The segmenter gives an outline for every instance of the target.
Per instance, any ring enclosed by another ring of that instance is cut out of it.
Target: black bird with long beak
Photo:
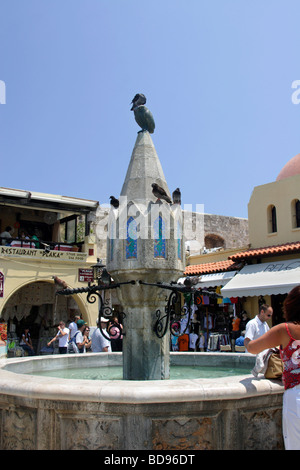
[[[138,132],[148,131],[150,134],[154,133],[155,125],[154,119],[152,114],[146,106],[145,107],[146,99],[145,95],[139,93],[135,95],[131,103],[132,103],[131,111],[133,111],[137,123],[141,128],[143,130]]]
[[[110,203],[113,207],[117,209],[119,206],[119,200],[114,197],[115,196],[110,196]]]
[[[153,182],[152,187],[152,192],[155,197],[159,200],[164,200],[169,203],[171,204],[172,202],[170,198],[167,194],[165,190],[157,184]]]

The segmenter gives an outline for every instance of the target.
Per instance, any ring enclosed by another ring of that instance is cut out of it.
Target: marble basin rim
[[[223,400],[233,400],[283,392],[283,386],[280,382],[267,380],[263,376],[255,377],[250,373],[254,363],[254,357],[246,353],[195,353],[191,352],[177,353],[170,353],[170,365],[179,363],[193,365],[200,364],[213,365],[223,365],[227,362],[230,367],[234,364],[244,367],[249,367],[249,374],[209,379],[181,379],[138,381],[130,380],[102,380],[68,379],[31,375],[31,371],[80,367],[122,365],[122,353],[113,353],[97,353],[43,356],[4,359],[0,359],[0,394],[21,397],[69,401],[94,402],[126,404],[161,403],[175,403]]]

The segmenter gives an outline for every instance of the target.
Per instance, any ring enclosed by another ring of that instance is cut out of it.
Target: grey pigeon
[[[174,204],[181,204],[181,192],[179,188],[176,188],[173,193],[172,195],[173,203]]]
[[[157,184],[153,182],[152,187],[152,191],[155,197],[160,200],[162,199],[171,204],[172,202],[170,198],[167,194],[165,190]]]
[[[118,208],[119,206],[119,200],[114,197],[115,196],[110,196],[110,201],[111,199],[110,203],[114,208]]]

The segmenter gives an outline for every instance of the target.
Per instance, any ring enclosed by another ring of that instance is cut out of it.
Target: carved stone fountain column
[[[129,380],[157,380],[169,378],[169,334],[160,339],[155,335],[154,326],[157,318],[156,313],[158,309],[164,313],[168,292],[155,287],[139,284],[139,280],[150,283],[175,281],[182,276],[185,261],[183,237],[182,212],[179,204],[169,204],[164,201],[157,201],[152,192],[152,183],[157,183],[170,195],[160,162],[148,131],[138,132],[138,134],[120,196],[120,205],[118,209],[111,208],[108,225],[107,268],[115,282],[135,280],[137,284],[121,286],[118,290],[119,300],[126,314],[124,321],[123,358],[123,378]]]

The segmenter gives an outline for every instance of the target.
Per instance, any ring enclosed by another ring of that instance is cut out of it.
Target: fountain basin
[[[113,366],[121,364],[123,353],[88,353],[90,354],[44,356],[8,359],[0,361],[0,410],[1,416],[0,449],[29,449],[64,450],[79,449],[132,450],[148,450],[175,449],[179,450],[264,449],[282,449],[281,414],[283,387],[281,382],[252,377],[250,372],[254,364],[254,357],[244,353],[170,353],[170,364],[216,365],[225,364],[240,366],[249,366],[249,374],[211,379],[190,379],[142,381],[66,379],[29,375],[37,371],[65,368],[83,368],[95,366]]]

